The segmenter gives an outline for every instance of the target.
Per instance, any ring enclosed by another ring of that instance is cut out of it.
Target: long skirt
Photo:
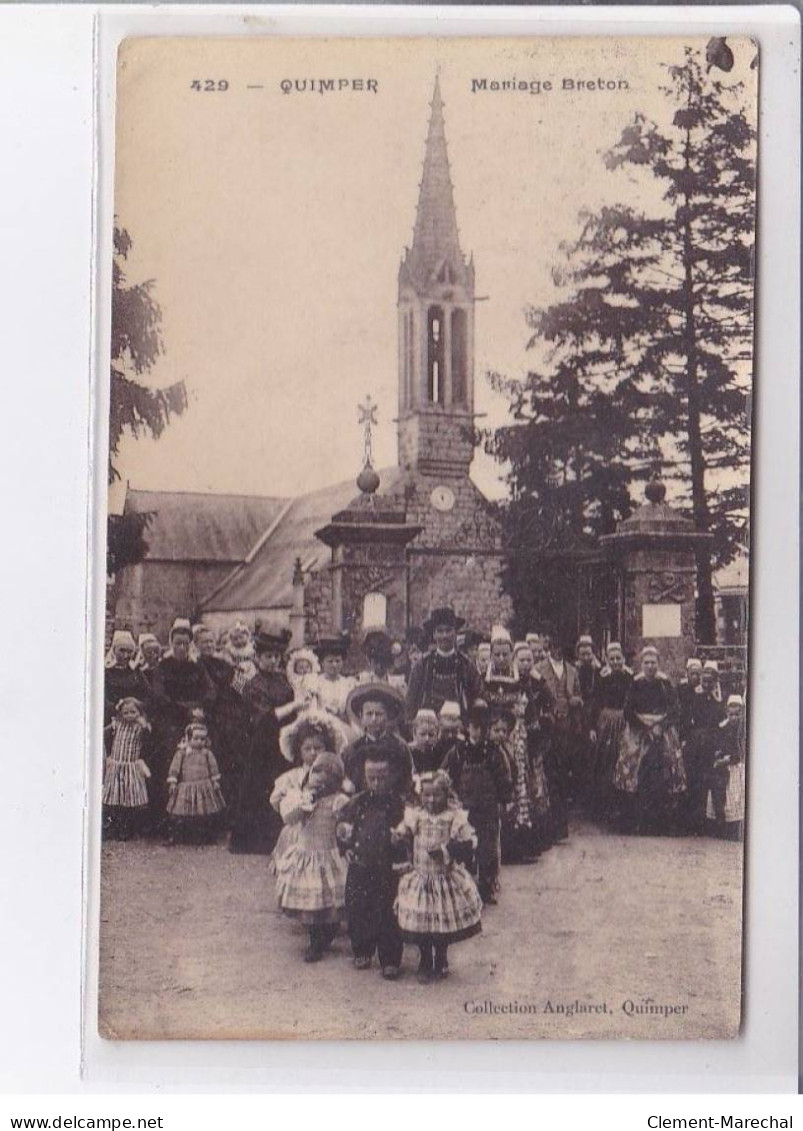
[[[692,732],[684,749],[684,760],[687,776],[687,792],[685,800],[686,822],[691,831],[702,831],[706,815],[707,802],[718,735],[714,728],[697,728]]]
[[[671,831],[675,821],[677,805],[686,788],[685,768],[677,734],[673,727],[667,727],[661,734],[653,735],[648,727],[625,725],[620,744],[620,751],[614,776],[614,783],[624,802],[624,818],[631,831],[642,833],[662,833]]]
[[[329,850],[311,851],[296,843],[291,845],[275,863],[277,878],[277,899],[282,911],[308,925],[339,922],[344,914],[347,865],[336,847]]]
[[[269,797],[279,773],[286,771],[287,765],[276,747],[271,742],[259,743],[253,741],[246,752],[240,770],[237,801],[231,825],[230,851],[234,853],[271,855],[284,825],[281,818],[269,804]]]
[[[123,761],[108,757],[105,762],[102,795],[103,806],[136,809],[146,808],[148,804],[148,795],[146,780],[150,774],[143,760]]]
[[[733,765],[718,767],[712,772],[710,789],[707,800],[707,819],[733,825],[744,820],[745,809],[745,765],[741,762]]]
[[[612,708],[604,708],[600,713],[597,725],[597,738],[592,776],[592,801],[595,811],[601,816],[610,816],[615,806],[614,777],[624,726],[623,711]]]
[[[549,798],[548,841],[552,843],[564,840],[568,837],[568,802],[569,780],[567,735],[556,728],[544,746],[542,756]]]
[[[212,817],[223,811],[225,807],[225,801],[218,783],[207,778],[199,781],[179,782],[171,793],[167,805],[167,812],[173,817]]]
[[[476,885],[466,869],[459,863],[441,871],[423,872],[417,869],[402,875],[394,908],[404,941],[453,943],[472,936],[480,931],[482,901]]]
[[[517,725],[511,740],[512,752],[511,764],[514,798],[503,810],[501,834],[502,862],[517,862],[534,858],[549,846],[549,789],[544,765],[543,752],[536,740],[528,735],[521,723],[521,734]]]
[[[667,726],[660,735],[653,736],[647,727],[639,725],[634,727],[626,724],[621,737],[618,757],[614,773],[614,785],[618,791],[630,794],[637,794],[641,786],[640,779],[643,761],[648,754],[656,755],[660,764],[662,787],[667,794],[678,795],[685,791],[687,782],[683,757],[675,727]]]

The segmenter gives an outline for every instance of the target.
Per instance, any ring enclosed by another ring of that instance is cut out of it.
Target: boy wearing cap
[[[406,795],[412,786],[413,763],[408,746],[392,729],[401,720],[404,710],[404,699],[396,689],[385,683],[358,684],[349,695],[347,705],[351,720],[362,732],[361,736],[348,746],[343,755],[346,777],[358,792],[366,788],[365,768],[366,760],[380,742],[390,765],[393,791]]]

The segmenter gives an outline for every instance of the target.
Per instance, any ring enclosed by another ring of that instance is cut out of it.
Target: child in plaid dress
[[[147,780],[152,775],[145,759],[149,751],[150,726],[144,716],[142,703],[137,698],[127,697],[117,702],[113,722],[104,732],[105,757],[102,793],[104,835],[117,839],[128,839],[135,831],[140,817],[146,813],[148,803]]]
[[[344,775],[342,762],[338,756],[330,752],[318,753],[308,775],[304,789],[291,790],[280,804],[280,811],[285,824],[298,824],[297,838],[275,862],[278,904],[285,914],[299,919],[309,928],[309,944],[304,957],[305,962],[316,962],[321,959],[336,935],[345,904],[346,865],[337,847],[336,832],[339,812],[347,802],[346,796],[340,792]]]
[[[277,778],[269,799],[271,807],[281,815],[283,805],[287,798],[296,795],[306,788],[310,771],[318,755],[327,751],[340,755],[346,744],[345,729],[335,717],[324,711],[309,709],[299,716],[295,722],[284,727],[279,736],[279,747],[284,758],[294,766]],[[273,851],[271,863],[273,874],[276,875],[276,863],[297,839],[300,826],[298,822],[284,823]]]
[[[477,842],[466,813],[452,795],[450,779],[444,771],[422,774],[420,781],[420,805],[406,809],[403,821],[394,832],[395,839],[412,839],[412,863],[400,880],[395,909],[403,940],[418,944],[420,951],[419,979],[425,982],[433,977],[444,978],[448,973],[447,949],[450,944],[471,937],[480,931],[482,902],[477,888],[464,864],[470,861]]]
[[[210,744],[208,728],[203,722],[193,722],[187,726],[184,739],[180,742],[170,766],[167,777],[168,793],[167,812],[172,824],[170,842],[174,843],[179,839],[195,843],[210,843],[214,841],[217,830],[218,815],[225,809],[225,802],[220,786],[221,774]]]

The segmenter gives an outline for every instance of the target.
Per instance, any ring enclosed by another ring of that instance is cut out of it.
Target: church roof
[[[453,192],[447,149],[440,84],[436,76],[432,103],[412,246],[407,253],[404,265],[414,283],[422,288],[435,276],[443,282],[463,282],[466,272],[466,265],[460,246]]]
[[[152,514],[144,537],[149,549],[145,559],[154,561],[235,563],[243,561],[254,543],[281,511],[288,500],[273,497],[172,491],[152,491],[127,489],[123,513]]]
[[[344,482],[285,501],[284,510],[261,533],[244,561],[202,603],[203,612],[232,611],[289,607],[292,602],[292,579],[295,560],[299,556],[304,572],[318,568],[330,559],[330,551],[315,535],[315,531],[326,526],[335,514],[347,508],[355,496],[355,482],[353,478]],[[378,472],[381,478],[381,492],[390,489],[400,474],[399,469],[395,467]]]

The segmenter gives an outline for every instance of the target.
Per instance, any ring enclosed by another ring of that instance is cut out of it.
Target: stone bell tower
[[[473,258],[467,261],[461,252],[447,151],[439,78],[435,82],[412,246],[405,250],[398,277],[399,410],[398,415],[399,464],[401,469],[439,477],[467,477],[473,453],[474,389],[474,315],[475,303]]]

